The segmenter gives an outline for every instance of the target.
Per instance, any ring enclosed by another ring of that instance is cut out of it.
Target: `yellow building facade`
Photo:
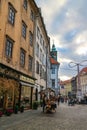
[[[34,31],[34,24],[35,16],[37,13],[38,9],[34,1],[32,0],[1,0],[0,3],[0,107],[5,107],[3,108],[12,107],[17,103],[18,103],[20,107],[21,104],[20,103],[27,98],[27,100],[29,100],[31,107],[32,105],[32,98],[33,88],[35,84],[35,79],[33,73],[33,67],[34,45],[33,41]]]
[[[70,96],[68,95],[72,92],[71,79],[69,80],[61,81],[60,84],[61,88],[60,91],[61,95],[66,96]]]

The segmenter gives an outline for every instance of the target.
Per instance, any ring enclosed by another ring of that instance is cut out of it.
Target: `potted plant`
[[[34,101],[33,104],[33,109],[37,109],[38,107],[38,101]]]
[[[13,109],[6,109],[5,114],[6,116],[10,116],[13,112]]]
[[[14,113],[17,114],[18,112],[18,105],[16,104],[14,108]]]
[[[4,112],[0,111],[0,117],[2,117],[3,113]]]

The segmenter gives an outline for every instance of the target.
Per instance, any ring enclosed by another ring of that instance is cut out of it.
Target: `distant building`
[[[82,97],[87,94],[87,67],[83,68],[80,72],[79,75],[80,76],[80,88],[81,88]],[[78,81],[78,80],[77,81]],[[78,82],[77,82],[78,83]]]
[[[71,85],[72,95],[76,97],[77,89],[77,84],[76,77],[72,77],[71,81]]]
[[[71,96],[72,92],[71,79],[70,80],[60,81],[60,87],[61,85],[60,92],[61,94],[65,96]]]
[[[64,96],[65,94],[65,85],[64,81],[60,81],[59,83],[60,89],[60,94]]]
[[[41,10],[39,7],[39,11],[36,16],[35,24],[35,28],[34,33],[35,33],[34,38],[34,68],[33,72],[34,70],[34,75],[36,79],[35,85],[36,93],[35,91],[36,100],[40,100],[40,91],[46,89],[48,86],[48,79],[47,75],[49,71],[49,64],[50,60],[49,62],[50,48],[50,38],[48,36],[44,22],[41,12]],[[50,75],[49,76],[50,78]]]
[[[51,86],[55,91],[57,95],[59,91],[58,84],[58,72],[60,63],[57,61],[57,53],[54,43],[52,46],[52,49],[50,53],[51,57],[50,59],[51,65]]]

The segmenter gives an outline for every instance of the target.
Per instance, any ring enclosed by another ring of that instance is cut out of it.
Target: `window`
[[[38,27],[37,28],[37,36],[39,40],[40,32],[40,31]]]
[[[52,88],[55,88],[55,79],[52,79]]]
[[[22,20],[22,35],[25,39],[26,37],[26,32],[27,26]]]
[[[52,74],[55,74],[55,67],[56,66],[52,65]]]
[[[23,68],[25,64],[25,51],[22,49],[21,48],[20,55],[20,63]]]
[[[40,76],[42,79],[42,65],[40,65]]]
[[[44,54],[42,54],[42,63],[44,66]]]
[[[29,58],[29,71],[32,71],[33,59],[30,55]]]
[[[52,68],[52,74],[55,74],[55,68]]]
[[[32,47],[33,43],[33,34],[30,30],[29,34],[30,34],[29,40],[30,38],[30,44]]]
[[[34,14],[32,10],[31,9],[31,13],[30,16],[32,21],[34,21]]]
[[[13,46],[14,41],[7,36],[6,39],[6,50],[5,51],[6,57],[11,58],[12,58],[12,54]]]
[[[40,62],[36,61],[36,73],[39,74],[39,63]]]
[[[43,51],[44,49],[44,39],[43,41]]]
[[[27,10],[27,0],[24,0],[24,1],[23,5],[26,10]]]
[[[44,76],[45,72],[43,68],[42,69],[42,79],[44,79]]]
[[[42,35],[40,33],[40,42],[42,46]]]
[[[40,61],[42,61],[42,50],[40,48]]]
[[[39,56],[39,44],[37,42],[36,54],[38,58]]]
[[[9,3],[9,8],[8,21],[13,25],[14,25],[15,19],[15,15],[16,11],[13,6]]]

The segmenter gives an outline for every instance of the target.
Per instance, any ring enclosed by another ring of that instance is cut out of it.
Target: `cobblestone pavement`
[[[59,104],[61,105],[57,108],[56,113],[51,114],[47,114],[42,112],[41,108],[37,109],[39,110],[33,110],[25,111],[24,113],[14,114],[13,113],[10,117],[4,116],[6,117],[1,117],[0,120],[0,130],[87,130],[87,106],[85,105],[81,105],[69,106],[66,104]]]

